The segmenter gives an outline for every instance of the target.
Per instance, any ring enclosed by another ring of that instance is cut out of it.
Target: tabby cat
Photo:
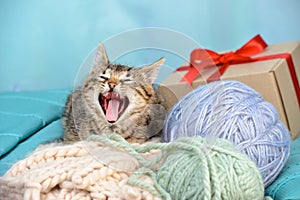
[[[109,62],[104,46],[100,43],[98,46],[95,58],[94,65],[91,70],[89,75],[81,87],[74,91],[68,98],[65,109],[63,121],[65,132],[63,140],[66,142],[77,141],[85,138],[92,134],[105,135],[103,134],[117,133],[130,142],[143,142],[148,140],[155,136],[159,135],[163,125],[165,116],[165,108],[162,106],[163,100],[153,86],[155,80],[159,70],[165,59],[163,57],[151,65],[138,68],[134,68],[127,66],[117,64],[113,64]]]

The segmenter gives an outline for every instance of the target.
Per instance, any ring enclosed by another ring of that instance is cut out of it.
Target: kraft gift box
[[[278,112],[279,117],[285,124],[290,131],[292,139],[295,139],[300,133],[300,111],[299,107],[300,103],[299,89],[300,65],[300,42],[286,42],[284,43],[268,45],[263,51],[251,57],[256,58],[282,54],[290,54],[293,63],[293,67],[288,64],[287,59],[279,58],[275,58],[252,62],[239,64],[232,64],[228,66],[224,73],[220,76],[220,80],[237,80],[251,87],[261,94],[265,100],[270,102],[274,105]],[[176,71],[172,73],[163,81],[159,87],[159,91],[162,93],[166,100],[166,106],[169,109],[183,96],[197,87],[208,83],[208,77],[215,72],[219,68],[215,66],[203,69],[195,79],[189,84],[183,79],[187,71]]]

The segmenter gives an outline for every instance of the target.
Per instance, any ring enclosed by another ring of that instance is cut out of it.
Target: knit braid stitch
[[[36,199],[112,199],[153,199],[157,200],[161,198],[154,195],[146,190],[129,184],[128,180],[133,171],[141,167],[136,159],[128,154],[125,154],[118,150],[92,141],[87,142],[80,142],[70,145],[51,144],[38,149],[25,159],[15,164],[4,176],[0,178],[0,195],[2,199],[23,199],[27,200]],[[90,149],[93,149],[93,153],[110,154],[112,158],[108,158],[105,163],[100,161],[96,157],[91,155]],[[146,175],[141,176],[148,184],[152,185],[152,179]],[[119,154],[123,155],[121,159],[117,160]],[[112,167],[110,166],[117,166],[117,169]]]

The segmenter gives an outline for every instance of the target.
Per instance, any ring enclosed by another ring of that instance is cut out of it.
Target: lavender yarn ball
[[[170,142],[180,137],[197,135],[212,138],[216,137],[229,140],[237,149],[246,154],[256,163],[262,177],[265,187],[269,186],[279,174],[288,159],[290,150],[290,136],[289,132],[283,123],[279,120],[277,112],[272,104],[264,100],[258,92],[242,83],[237,81],[216,81],[199,87],[180,99],[178,103],[171,109],[166,119],[163,131],[163,138],[164,142]]]

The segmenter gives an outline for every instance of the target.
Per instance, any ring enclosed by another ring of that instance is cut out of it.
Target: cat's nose
[[[116,83],[112,82],[108,82],[108,84],[110,91],[113,91],[114,87],[115,89]]]

